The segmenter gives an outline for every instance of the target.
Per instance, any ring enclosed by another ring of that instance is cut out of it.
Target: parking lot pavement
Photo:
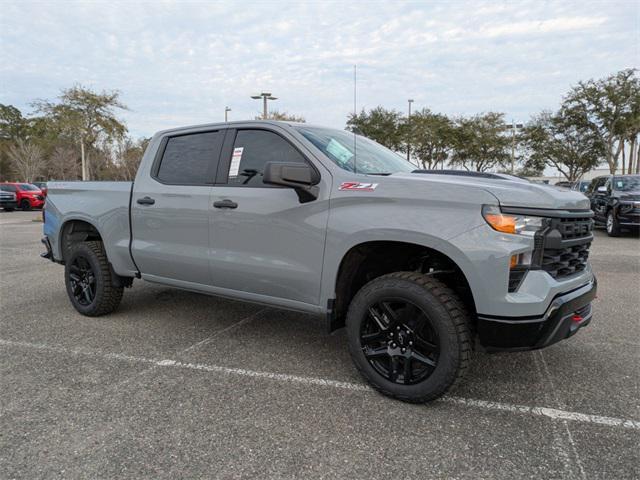
[[[109,477],[152,478],[198,477],[421,478],[638,478],[640,474],[640,301],[640,240],[629,236],[612,240],[599,230],[592,248],[592,263],[600,284],[593,323],[575,337],[542,351],[491,355],[478,353],[466,383],[443,400],[427,405],[409,405],[383,397],[367,388],[350,363],[343,330],[327,337],[322,320],[300,314],[164,288],[137,281],[126,293],[119,311],[103,318],[83,318],[70,306],[64,289],[63,268],[39,258],[41,226],[36,212],[0,212],[0,478],[86,478]]]

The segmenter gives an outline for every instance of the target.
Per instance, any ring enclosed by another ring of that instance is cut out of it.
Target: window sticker
[[[624,186],[624,182],[622,181],[617,181],[616,184],[617,188],[620,189]]]
[[[234,148],[231,162],[229,172],[229,177],[234,178],[238,176],[240,164],[243,152],[243,146]]]
[[[353,156],[353,153],[347,148],[339,142],[332,138],[326,148],[326,151],[335,157],[339,163],[343,165],[347,165],[349,161]]]

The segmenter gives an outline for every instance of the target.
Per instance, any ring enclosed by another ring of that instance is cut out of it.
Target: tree
[[[454,146],[454,135],[455,131],[453,122],[445,115],[433,113],[426,108],[413,114],[410,119],[405,121],[411,144],[411,151],[415,157],[419,160],[423,168],[430,169],[434,169],[440,164],[444,164],[448,159],[450,153]]]
[[[274,110],[269,112],[266,119],[280,121],[286,121],[303,123],[306,121],[304,117],[291,114],[287,112],[281,112]],[[254,118],[257,120],[261,120],[265,118],[261,115]]]
[[[41,148],[34,143],[23,140],[18,140],[15,145],[12,145],[9,149],[8,155],[12,162],[13,168],[17,173],[19,180],[30,183],[36,180],[39,176],[43,174],[46,166],[46,161]]]
[[[126,110],[127,108],[119,99],[120,95],[118,91],[105,91],[98,93],[78,85],[62,91],[57,103],[45,101],[38,101],[33,104],[37,109],[55,122],[61,133],[68,136],[79,145],[81,158],[83,180],[88,180],[91,169],[89,165],[89,153],[94,150],[99,140],[108,141],[122,138],[127,132],[126,126],[115,114],[115,109]]]
[[[602,160],[605,154],[605,146],[600,137],[594,130],[587,125],[576,124],[570,112],[561,109],[558,113],[544,112],[533,119],[524,129],[522,136],[522,142],[529,155],[524,167],[540,171],[546,166],[556,167],[569,181],[575,181],[582,177],[585,173],[596,167]]]
[[[510,158],[509,150],[511,143],[511,138],[505,134],[507,128],[502,113],[489,112],[470,117],[458,119],[455,127],[453,152],[451,156],[451,164],[461,166],[467,170],[474,170],[482,172],[508,165]]]
[[[388,110],[379,106],[366,113],[364,109],[358,114],[350,114],[347,123],[347,130],[361,134],[391,149],[398,151],[402,151],[406,146],[406,139],[404,132],[402,114],[394,110]]]
[[[58,145],[53,150],[49,157],[48,168],[48,178],[52,180],[77,180],[80,171],[77,153],[70,146],[64,145]]]
[[[634,114],[632,105],[637,104],[640,93],[640,82],[636,75],[636,69],[626,69],[599,81],[592,80],[581,82],[571,90],[564,100],[562,108],[566,111],[566,116],[572,118],[572,122],[578,125],[588,125],[600,139],[605,148],[605,157],[611,173],[615,174],[618,167],[619,159],[628,135],[626,128]]]

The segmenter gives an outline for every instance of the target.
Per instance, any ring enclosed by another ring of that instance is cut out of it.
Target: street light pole
[[[515,159],[516,137],[516,131],[523,128],[523,124],[519,123],[517,124],[512,119],[512,124],[508,126],[512,129],[512,134],[511,169],[511,174],[514,174],[515,170]]]
[[[228,122],[228,112],[232,111],[230,110],[232,109],[227,106],[226,105],[224,112],[225,123]]]
[[[411,129],[411,106],[414,101],[413,99],[408,99],[408,129],[407,136],[408,134],[407,143],[407,161],[410,161],[410,151]]]
[[[259,93],[261,94],[251,96],[252,99],[263,99],[263,119],[267,119],[268,114],[267,101],[268,100],[277,100],[277,97],[273,97],[271,93],[265,92]]]

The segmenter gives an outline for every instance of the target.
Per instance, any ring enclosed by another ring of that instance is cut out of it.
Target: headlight
[[[495,206],[485,205],[482,209],[482,215],[487,222],[494,230],[505,233],[529,236],[533,237],[536,232],[542,228],[543,217],[539,217],[524,215],[508,214],[502,213],[499,207]]]

